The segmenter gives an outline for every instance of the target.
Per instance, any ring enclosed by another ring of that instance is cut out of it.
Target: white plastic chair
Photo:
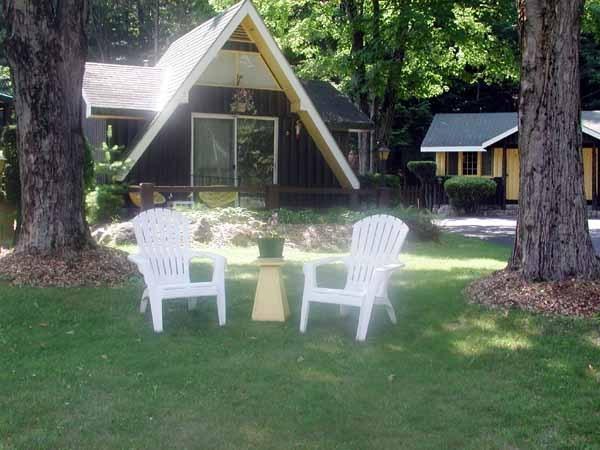
[[[327,303],[340,305],[340,313],[344,315],[348,306],[360,307],[360,312],[356,340],[365,341],[373,305],[384,305],[392,323],[396,323],[395,312],[387,293],[388,282],[393,272],[405,266],[397,260],[408,232],[408,227],[399,219],[386,215],[374,215],[361,220],[353,226],[352,242],[350,255],[342,257],[330,257],[304,264],[305,283],[301,310],[300,331],[305,333],[311,303]],[[317,267],[331,263],[343,262],[347,269],[347,280],[344,289],[333,289],[317,286]]]
[[[143,293],[139,311],[144,314],[149,298],[151,309],[154,331],[163,332],[163,320],[162,305],[164,299],[188,298],[188,307],[192,308],[197,302],[196,297],[216,297],[219,325],[223,326],[226,321],[226,303],[224,283],[224,275],[226,260],[223,256],[207,252],[190,249],[191,240],[190,223],[185,216],[172,210],[156,208],[143,212],[133,219],[134,228],[139,251],[137,255],[130,255],[129,259],[137,265],[144,278],[146,288]],[[191,282],[189,271],[190,260],[194,258],[204,258],[212,260],[213,266],[212,280],[207,282]]]

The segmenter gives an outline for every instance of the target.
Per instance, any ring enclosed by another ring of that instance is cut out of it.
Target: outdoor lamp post
[[[385,145],[383,145],[379,147],[378,152],[380,164],[379,171],[380,173],[384,173],[385,165],[385,161],[387,161],[389,157],[390,152],[391,152],[389,148]]]

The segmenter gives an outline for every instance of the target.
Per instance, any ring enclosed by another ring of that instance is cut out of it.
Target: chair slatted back
[[[350,254],[347,260],[348,274],[346,288],[359,290],[365,287],[372,279],[376,268],[387,264],[396,263],[408,232],[408,227],[400,220],[390,215],[374,215],[361,220],[354,224]]]
[[[145,280],[148,285],[155,284],[173,284],[190,282],[189,269],[189,256],[191,241],[190,222],[184,215],[168,209],[155,208],[143,212],[133,219],[134,228],[137,242],[140,252],[149,262],[148,273],[144,273]]]

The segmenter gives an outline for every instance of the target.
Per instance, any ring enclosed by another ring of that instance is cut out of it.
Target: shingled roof
[[[150,111],[160,111],[163,99],[161,95],[163,84],[166,78],[166,70],[160,67],[150,67],[112,64],[86,63],[83,84],[83,97],[90,108],[101,108]]]
[[[518,115],[515,111],[510,113],[470,113],[436,114],[421,145],[421,152],[480,151],[484,151],[488,147],[506,137],[518,132]],[[593,137],[600,139],[600,111],[583,111],[581,119],[582,123],[582,132]]]
[[[351,101],[348,97],[344,95],[328,82],[316,80],[302,80],[302,83],[315,106],[323,119],[331,129],[369,129],[373,128],[373,124],[366,114],[359,110]]]
[[[167,98],[171,98],[206,54],[213,48],[213,44],[240,9],[244,2],[240,2],[227,10],[203,23],[171,44],[165,53],[157,63],[157,67],[166,68],[169,70],[165,93]]]

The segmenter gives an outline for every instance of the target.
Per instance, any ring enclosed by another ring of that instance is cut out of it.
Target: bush
[[[370,174],[359,175],[359,180],[361,184],[361,187],[366,188],[386,187],[393,188],[397,188],[400,186],[401,180],[400,176],[396,175],[386,175],[379,173],[374,173]]]
[[[430,183],[434,181],[436,175],[437,165],[434,161],[409,161],[407,165],[408,170],[414,174],[419,180],[423,184]]]
[[[4,172],[0,177],[0,199],[4,199],[12,206],[19,208],[20,202],[20,180],[18,156],[16,141],[17,140],[16,131],[16,125],[4,127],[0,136],[0,150],[6,160]]]
[[[87,219],[90,224],[94,224],[110,222],[114,219],[119,217],[124,204],[124,196],[127,190],[124,186],[118,185],[99,185],[91,192],[86,197],[86,201]]]
[[[481,206],[495,194],[497,187],[496,183],[491,179],[480,177],[464,177],[460,176],[451,178],[445,181],[444,188],[449,197],[452,206],[467,213],[477,212]]]
[[[93,148],[86,138],[84,144],[85,145],[84,152],[84,175],[83,173],[84,181],[84,188],[86,194],[90,192],[94,189],[95,185],[95,164],[93,154]]]

